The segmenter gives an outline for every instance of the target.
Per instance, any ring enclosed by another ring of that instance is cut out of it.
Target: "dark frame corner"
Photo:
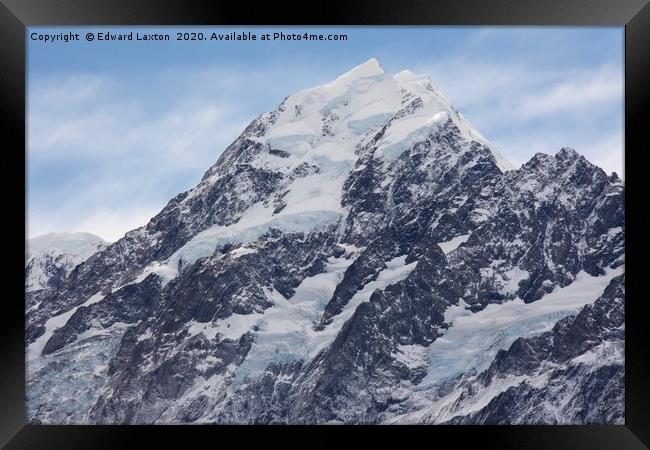
[[[43,0],[0,0],[0,30],[2,117],[10,144],[4,146],[4,158],[9,160],[3,179],[6,184],[4,203],[12,209],[6,216],[16,237],[25,234],[25,198],[18,194],[17,184],[25,185],[25,153],[25,123],[26,27],[41,25],[176,25],[261,24],[265,23],[307,25],[514,25],[625,26],[625,52],[626,234],[635,245],[626,247],[626,258],[641,259],[641,250],[637,245],[648,224],[640,209],[640,178],[635,172],[641,168],[633,163],[647,147],[645,127],[649,121],[650,97],[650,5],[647,0],[606,0],[538,1],[494,0],[487,2],[472,0],[444,0],[433,2],[422,0],[404,0],[389,7],[367,0],[359,0],[340,6],[303,4],[288,14],[272,2],[261,2],[254,8],[242,2],[229,4],[196,0],[136,0],[60,0],[54,3]],[[136,436],[144,442],[159,441],[165,447],[177,441],[184,444],[230,430],[238,430],[244,442],[248,440],[248,427],[243,433],[241,427],[171,427],[44,426],[24,425],[24,304],[17,301],[23,291],[24,269],[17,260],[24,260],[24,239],[6,239],[12,243],[12,264],[6,274],[12,288],[4,303],[4,325],[0,330],[1,379],[0,386],[0,443],[9,449],[54,448],[131,448]],[[650,444],[649,336],[646,315],[647,308],[639,277],[640,270],[633,262],[626,270],[626,426],[416,427],[418,433],[451,437],[457,442],[470,441],[502,448],[521,448],[526,445],[542,448],[648,448]],[[376,427],[369,434],[366,427],[358,427],[359,431],[375,437],[403,433],[405,427]],[[271,427],[264,430],[266,435],[276,434],[285,427]],[[187,434],[190,428],[191,440],[180,440],[178,436]],[[414,428],[410,428],[405,438],[411,439]]]

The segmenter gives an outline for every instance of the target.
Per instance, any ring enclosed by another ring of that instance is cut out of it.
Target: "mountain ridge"
[[[521,304],[539,327],[575,312],[576,305],[593,304],[601,292],[561,308],[551,316],[536,312],[546,297],[581,282],[598,282],[624,265],[624,184],[570,149],[562,149],[555,155],[538,154],[518,169],[508,170],[486,140],[457,112],[429,79],[403,72],[394,77],[386,75],[376,60],[369,60],[328,84],[289,95],[276,109],[255,118],[209,169],[196,187],[173,198],[151,221],[77,266],[59,288],[27,295],[38,307],[28,312],[28,410],[31,418],[46,423],[317,423],[330,422],[375,423],[405,414],[420,382],[435,371],[431,353],[454,325],[446,312],[459,307],[473,318],[497,305]],[[489,336],[488,344],[506,350],[510,341]],[[61,375],[53,368],[63,364],[69,369]],[[78,373],[90,374],[81,382]],[[74,399],[72,391],[85,393]]]

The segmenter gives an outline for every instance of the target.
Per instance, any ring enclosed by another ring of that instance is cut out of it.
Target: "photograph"
[[[346,26],[31,26],[26,29],[25,421],[34,425],[242,424],[625,425],[625,174],[624,125],[625,29],[620,26]]]

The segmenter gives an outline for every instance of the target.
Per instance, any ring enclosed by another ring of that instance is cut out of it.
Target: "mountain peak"
[[[319,170],[333,170],[339,177],[344,175],[357,158],[355,151],[360,143],[375,140],[375,155],[389,162],[394,160],[407,149],[449,120],[457,126],[465,142],[475,141],[490,148],[497,165],[502,172],[512,169],[512,165],[495,150],[494,146],[463,117],[427,75],[405,70],[393,76],[387,75],[376,58],[371,58],[331,81],[322,85],[302,90],[287,97],[276,110],[260,117],[260,121],[250,129],[255,131],[255,141],[273,148],[272,157],[265,152],[253,157],[247,153],[247,162],[255,167],[276,172],[285,172],[294,170],[303,163],[319,166]],[[383,128],[381,135],[375,134]]]
[[[586,157],[574,149],[569,147],[563,147],[554,154],[550,154],[538,152],[527,162],[521,168],[522,171],[536,174],[533,176],[540,176],[544,178],[550,177],[556,180],[567,179],[575,176],[576,173],[580,174],[580,178],[586,176],[590,179],[595,176],[602,180],[607,177],[606,172],[601,168],[587,159]],[[618,177],[611,177],[610,183],[618,183]]]
[[[378,60],[374,57],[361,64],[353,68],[339,77],[337,79],[347,79],[362,78],[386,75]]]
[[[566,159],[573,160],[581,157],[583,156],[574,149],[569,147],[564,147],[559,150],[555,156],[559,159]]]
[[[27,352],[27,420],[42,423],[333,423],[448,422],[456,417],[472,421],[598,423],[623,419],[622,307],[601,309],[596,299],[612,278],[624,272],[625,228],[623,185],[607,186],[607,177],[564,148],[555,156],[541,154],[513,173],[501,173],[504,162],[433,84],[407,70],[394,77],[386,75],[374,58],[335,81],[288,96],[275,110],[258,116],[195,188],[174,198],[147,224],[97,253],[97,246],[83,254],[66,244],[67,254],[49,252],[26,257]],[[560,320],[560,332],[572,324],[562,319],[590,303],[589,328],[582,341],[574,333],[554,347],[555,330],[538,341],[532,360],[513,343]],[[585,389],[595,383],[609,388],[595,397],[614,398],[621,413],[582,414],[597,405]],[[592,321],[600,319],[612,340],[594,341]],[[507,348],[514,348],[508,363],[490,363]],[[552,405],[547,412],[528,402],[533,385],[534,400]],[[608,300],[623,303],[622,291]],[[567,392],[557,390],[558,382],[570,386]],[[555,365],[560,376],[546,377]],[[603,354],[608,370],[601,373]]]

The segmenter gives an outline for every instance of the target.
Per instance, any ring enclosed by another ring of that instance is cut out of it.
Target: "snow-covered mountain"
[[[27,291],[58,287],[76,266],[107,246],[109,244],[98,236],[88,233],[63,233],[50,233],[38,236],[27,240],[27,248],[25,265],[26,275],[25,287]]]
[[[406,71],[389,77],[374,58],[325,85],[291,94],[273,111],[258,116],[224,152],[195,188],[176,196],[148,223],[79,265],[57,288],[28,293],[28,304],[39,305],[28,311],[28,416],[45,423],[522,423],[620,423],[623,418],[623,364],[622,357],[624,237],[624,183],[566,147],[554,155],[538,154],[516,170],[455,109],[429,78]]]

